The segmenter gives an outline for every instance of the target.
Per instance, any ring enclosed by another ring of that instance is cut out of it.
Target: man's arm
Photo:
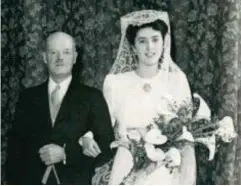
[[[6,171],[6,177],[8,184],[14,185],[15,184],[22,184],[22,175],[24,167],[24,161],[25,155],[24,153],[26,152],[25,148],[27,148],[26,143],[26,130],[25,125],[26,127],[27,109],[28,104],[27,106],[28,101],[26,99],[27,96],[23,96],[26,94],[22,94],[19,96],[19,100],[16,106],[15,120],[14,121],[12,127],[8,132],[8,143],[7,150]]]
[[[66,144],[65,150],[66,158],[66,165],[78,167],[82,167],[87,164],[91,165],[94,161],[98,164],[93,163],[97,166],[106,162],[113,157],[113,153],[110,148],[110,144],[114,139],[114,135],[109,114],[108,108],[104,98],[100,91],[96,91],[91,94],[90,101],[91,105],[90,106],[90,111],[88,119],[89,126],[88,130],[90,130],[86,134],[79,139],[71,138]],[[95,147],[101,150],[95,150],[97,155],[88,155],[84,151],[92,148],[85,148],[85,145]],[[91,143],[88,143],[88,139],[90,139]],[[95,158],[98,154],[99,156]],[[72,135],[75,136],[77,135]]]
[[[96,162],[99,165],[104,163],[110,160],[113,156],[113,152],[110,148],[110,143],[115,140],[114,139],[114,134],[113,130],[110,116],[108,107],[106,102],[101,91],[96,91],[94,95],[92,97],[92,103],[90,116],[91,126],[90,130],[93,132],[95,141],[96,141],[100,148],[101,152],[101,154],[97,157]]]

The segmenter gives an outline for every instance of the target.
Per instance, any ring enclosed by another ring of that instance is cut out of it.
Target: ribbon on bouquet
[[[60,184],[60,181],[56,170],[54,165],[51,165],[47,167],[42,179],[42,183],[45,185],[46,184],[51,172],[52,170],[53,172],[55,177],[58,185]]]

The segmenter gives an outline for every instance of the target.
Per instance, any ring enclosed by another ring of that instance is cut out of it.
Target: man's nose
[[[63,59],[63,53],[62,52],[58,52],[58,59]]]

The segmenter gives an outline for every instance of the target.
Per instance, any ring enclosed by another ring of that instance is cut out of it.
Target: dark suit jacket
[[[65,149],[66,155],[66,165],[62,162],[55,164],[61,184],[91,184],[91,178],[94,171],[94,167],[101,165],[111,159],[113,154],[109,147],[114,138],[111,122],[107,105],[102,94],[99,90],[86,86],[73,79],[64,98],[53,128],[51,123],[48,96],[48,82],[36,87],[28,89],[21,94],[18,103],[16,112],[16,120],[10,132],[7,159],[7,179],[9,184],[41,184],[41,180],[46,168],[45,164],[41,162],[39,154],[39,149],[47,144],[53,143],[62,146],[66,145]],[[85,134],[89,130],[93,132],[96,140],[100,147],[102,153],[96,159],[83,155],[81,146],[78,143],[78,139]],[[51,172],[48,184],[57,184]]]

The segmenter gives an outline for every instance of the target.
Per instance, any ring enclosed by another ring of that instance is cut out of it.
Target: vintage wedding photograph
[[[241,0],[83,0],[1,0],[1,185],[180,185],[241,185]]]

